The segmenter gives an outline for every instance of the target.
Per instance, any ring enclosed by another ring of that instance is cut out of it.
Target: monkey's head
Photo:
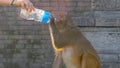
[[[60,30],[61,30],[73,27],[74,26],[75,26],[73,23],[72,19],[68,16],[70,15],[64,14],[59,14],[58,17],[55,18],[54,16],[54,20],[50,22],[54,22],[57,29]]]

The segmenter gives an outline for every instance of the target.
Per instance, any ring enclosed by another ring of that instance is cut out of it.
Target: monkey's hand
[[[50,24],[51,24],[55,23],[55,19],[51,14],[50,20]]]

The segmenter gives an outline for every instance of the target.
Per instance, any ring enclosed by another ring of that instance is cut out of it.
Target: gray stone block
[[[116,0],[116,10],[120,10],[120,0]]]
[[[101,61],[101,62],[105,62],[109,63],[107,62],[111,63],[109,62],[113,63],[115,62],[115,63],[119,62],[119,58],[117,54],[99,54]]]
[[[2,63],[0,63],[0,68],[4,68],[4,64]]]
[[[89,11],[90,12],[81,12],[79,16],[75,17],[72,17],[72,19],[74,23],[75,24],[79,26],[94,26],[95,24],[94,20],[93,13]]]
[[[119,63],[120,63],[120,54],[119,54]],[[119,64],[120,65],[120,64]]]
[[[15,54],[14,53],[13,58],[27,58],[27,54],[23,53],[25,54],[20,53],[19,54]]]
[[[120,32],[120,27],[114,27],[110,28],[102,27],[81,27],[79,28],[81,32]]]
[[[120,11],[95,11],[95,14],[96,26],[120,26]]]
[[[120,68],[118,63],[102,63],[101,68]]]
[[[0,43],[0,49],[4,48],[6,45]]]
[[[16,48],[21,49],[25,48],[24,47],[24,44],[18,44],[17,43]]]
[[[113,29],[111,27],[111,31],[114,31],[112,32],[111,33],[109,28],[104,29],[104,27],[102,32],[102,29],[96,29],[92,30],[91,28],[91,31],[90,31],[85,32],[85,29],[81,29],[81,30],[83,34],[92,44],[96,49],[99,49],[97,50],[101,53],[107,52],[105,53],[119,53],[120,49],[119,51],[120,47],[120,41],[119,43],[120,39],[120,32],[114,32],[119,30],[117,29],[119,28]],[[88,29],[90,30],[90,28]]]
[[[119,3],[115,3],[118,1],[114,0],[93,0],[95,8],[94,6],[95,11],[96,10],[115,10],[116,9],[116,5]]]
[[[30,66],[30,68],[44,68],[46,66],[44,64],[44,67],[40,64],[38,63],[31,63]],[[51,68],[51,67],[50,66],[50,68]]]
[[[4,57],[0,58],[0,63],[4,63],[6,61]]]

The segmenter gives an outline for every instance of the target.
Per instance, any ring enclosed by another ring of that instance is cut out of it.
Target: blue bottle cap
[[[50,12],[45,11],[44,14],[43,18],[42,19],[42,23],[48,23],[51,15]]]

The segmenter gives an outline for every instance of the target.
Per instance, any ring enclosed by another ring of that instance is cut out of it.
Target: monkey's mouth
[[[65,19],[63,18],[58,16],[54,16],[54,21],[55,23],[59,23],[63,21]]]

